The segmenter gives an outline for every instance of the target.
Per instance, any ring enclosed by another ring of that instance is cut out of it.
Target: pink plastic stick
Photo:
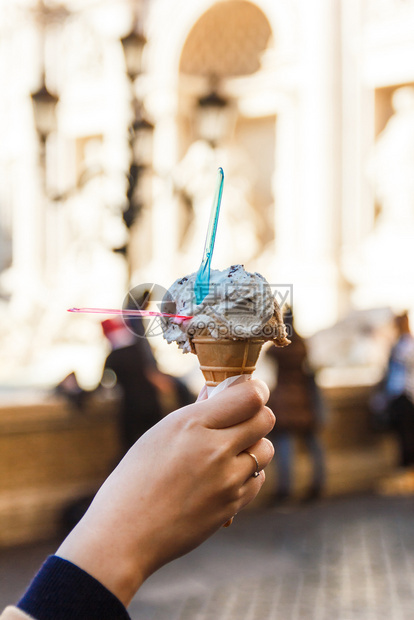
[[[106,314],[127,316],[136,317],[159,316],[182,319],[187,320],[194,318],[192,316],[180,315],[152,311],[127,309],[125,310],[114,309],[92,308],[70,308],[67,312],[78,313],[91,313]]]

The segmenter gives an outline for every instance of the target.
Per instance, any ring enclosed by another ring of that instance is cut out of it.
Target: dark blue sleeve
[[[43,565],[20,601],[17,607],[37,620],[131,620],[125,608],[118,598],[108,590],[96,579],[72,563],[56,556],[50,556]]]

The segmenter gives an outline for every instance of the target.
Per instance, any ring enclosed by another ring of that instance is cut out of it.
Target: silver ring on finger
[[[261,471],[257,457],[252,453],[246,450],[245,452],[254,459],[256,467],[256,469],[252,475],[253,478],[255,478],[259,476]]]

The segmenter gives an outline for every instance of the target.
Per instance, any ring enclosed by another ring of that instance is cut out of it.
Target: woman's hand
[[[266,475],[261,471],[258,477],[251,477],[256,469],[255,461],[245,450],[254,453],[262,470],[273,457],[273,446],[265,437],[273,427],[275,419],[273,413],[265,406],[269,393],[265,384],[255,379],[228,388],[214,397],[185,407],[170,414],[138,440],[100,489],[86,514],[57,551],[57,555],[74,563],[92,575],[110,590],[126,605],[146,578],[164,564],[195,548],[255,497],[263,484]]]

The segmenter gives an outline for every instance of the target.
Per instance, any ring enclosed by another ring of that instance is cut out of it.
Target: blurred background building
[[[1,347],[0,382],[5,385],[51,385],[74,369],[85,386],[96,382],[105,350],[97,319],[66,314],[70,306],[120,306],[128,289],[143,282],[155,282],[167,287],[180,275],[197,269],[200,259],[217,165],[224,167],[226,182],[214,264],[217,269],[238,262],[265,275],[274,284],[293,283],[295,320],[303,335],[310,336],[346,317],[350,311],[378,308],[410,309],[414,306],[412,244],[414,233],[414,185],[411,172],[414,156],[414,3],[407,0],[218,1],[128,0],[11,0],[1,2],[0,199],[0,337]],[[161,360],[169,367],[173,357],[185,373],[190,364],[154,340]]]

